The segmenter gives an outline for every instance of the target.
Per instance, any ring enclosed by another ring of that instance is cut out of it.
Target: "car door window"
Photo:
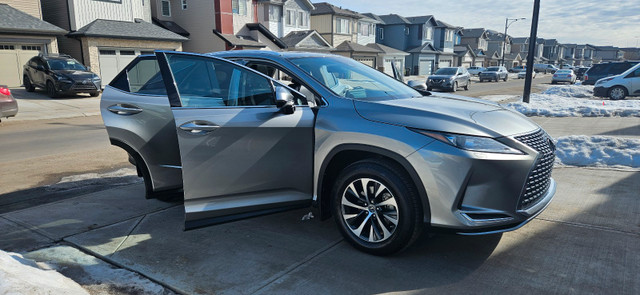
[[[136,61],[114,79],[109,85],[120,90],[133,93],[140,94],[164,96],[166,95],[166,89],[156,58],[146,57],[145,58],[141,58]]]
[[[250,61],[246,63],[246,66],[264,74],[298,91],[303,94],[309,99],[314,99],[317,101],[319,101],[318,97],[309,89],[307,85],[303,83],[288,72],[270,63],[258,61]],[[296,97],[294,100],[296,105],[308,105],[308,101],[304,99]]]
[[[275,96],[271,82],[266,78],[248,70],[241,68],[230,63],[215,59],[196,56],[182,55],[170,55],[167,60],[174,78],[180,97],[182,107],[201,108],[230,107],[241,106],[275,106]]]

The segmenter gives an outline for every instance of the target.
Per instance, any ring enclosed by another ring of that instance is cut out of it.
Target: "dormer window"
[[[423,28],[423,39],[426,40],[432,40],[433,36],[433,28],[425,24]]]
[[[170,0],[161,0],[161,12],[162,16],[169,17],[171,17],[171,7]]]

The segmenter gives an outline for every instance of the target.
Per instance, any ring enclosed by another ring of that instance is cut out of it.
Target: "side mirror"
[[[276,101],[276,107],[285,114],[293,114],[296,108],[294,102],[294,96],[289,90],[284,87],[280,85],[276,85],[275,89]]]

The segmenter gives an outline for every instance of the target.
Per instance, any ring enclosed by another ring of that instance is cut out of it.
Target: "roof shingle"
[[[0,31],[4,33],[38,34],[43,35],[63,35],[67,33],[67,31],[61,28],[35,17],[12,7],[6,4],[0,4]]]
[[[118,38],[126,39],[147,40],[178,41],[186,41],[189,39],[175,33],[144,21],[138,20],[134,22],[97,19],[76,31],[67,35],[71,37],[80,37],[84,36],[89,37],[95,37]]]

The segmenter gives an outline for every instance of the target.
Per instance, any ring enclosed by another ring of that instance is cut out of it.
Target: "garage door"
[[[392,65],[393,59],[384,59],[384,63],[383,65],[384,69],[384,73],[388,75],[393,76],[393,72]]]
[[[449,60],[444,60],[439,62],[439,66],[440,68],[451,67],[451,61]]]
[[[0,74],[0,85],[6,85],[10,87],[18,87],[22,85],[22,69],[29,59],[40,54],[42,49],[45,48],[45,44],[37,45],[7,44],[0,44],[0,63],[1,67]]]
[[[463,62],[462,65],[463,67],[468,68],[472,66],[472,63],[470,62]]]
[[[431,74],[432,70],[433,62],[430,60],[420,60],[419,63],[419,75],[427,75]]]
[[[125,68],[129,63],[135,59],[137,55],[144,54],[153,54],[153,51],[141,49],[121,49],[101,48],[99,52],[100,76],[103,81],[103,85],[109,84],[117,74]]]
[[[358,61],[362,63],[371,67],[374,67],[375,62],[375,58],[371,57],[354,57],[354,60]]]

